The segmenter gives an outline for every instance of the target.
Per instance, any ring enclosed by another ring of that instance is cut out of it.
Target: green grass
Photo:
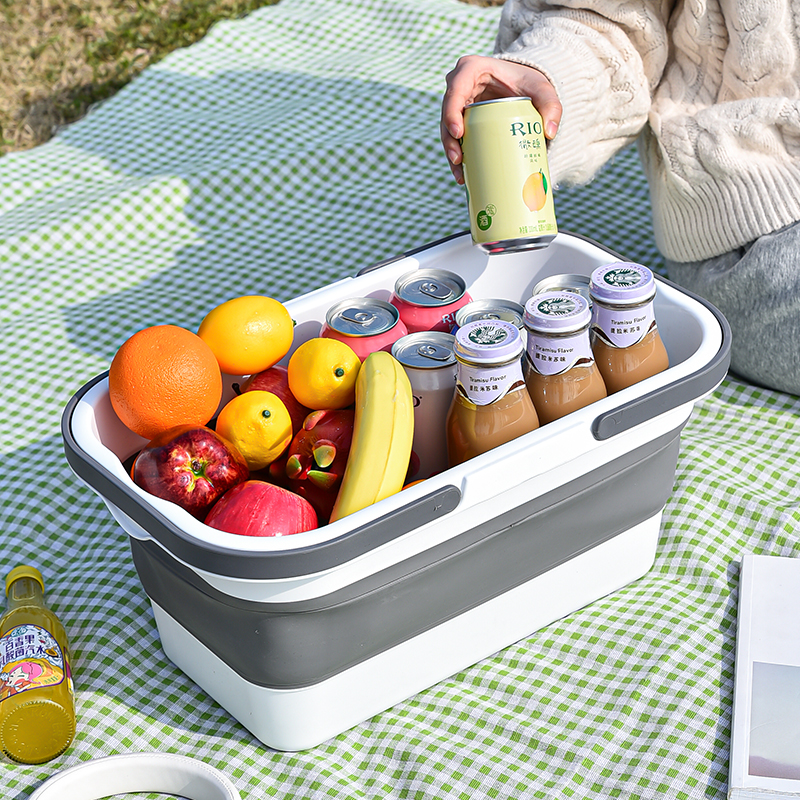
[[[216,21],[244,16],[258,8],[276,4],[276,0],[0,0],[0,155],[33,147],[50,139],[60,127],[83,116],[92,105],[113,95],[146,68],[173,50],[190,45],[201,39]],[[502,0],[463,0],[468,3],[485,6],[502,4]]]
[[[242,17],[260,7],[275,4],[278,0],[92,0],[0,0],[0,153],[27,149],[48,140],[60,126],[80,118],[92,104],[110,97],[148,66],[158,61],[171,51],[198,42],[218,20]]]

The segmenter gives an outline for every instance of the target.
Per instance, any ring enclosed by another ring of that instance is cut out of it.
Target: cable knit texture
[[[666,257],[677,262],[695,261],[725,253],[800,219],[800,0],[685,0],[678,2],[649,0],[589,0],[558,4],[537,0],[505,0],[494,55],[538,68],[552,81],[565,108],[560,128],[548,151],[553,181],[570,186],[588,182],[613,154],[636,138],[651,191],[656,242]]]

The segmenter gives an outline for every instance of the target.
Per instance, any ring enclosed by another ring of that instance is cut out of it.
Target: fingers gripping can
[[[488,253],[508,253],[546,247],[557,233],[557,228],[542,119],[529,98],[510,97],[473,103],[465,108],[465,128],[461,144],[471,232],[474,243]]]

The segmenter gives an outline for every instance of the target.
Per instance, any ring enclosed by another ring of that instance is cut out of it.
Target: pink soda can
[[[440,269],[419,269],[404,274],[396,282],[390,302],[398,309],[401,319],[410,333],[429,331],[449,332],[454,325],[456,312],[472,300],[466,289],[466,283],[458,274]]]
[[[329,308],[326,314],[326,319],[319,336],[339,340],[350,346],[362,362],[372,352],[382,350],[390,352],[393,343],[408,333],[406,326],[400,318],[398,310],[390,303],[374,298],[364,297],[342,301]]]

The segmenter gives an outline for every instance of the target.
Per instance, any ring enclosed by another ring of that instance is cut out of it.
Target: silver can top
[[[374,298],[355,298],[342,301],[329,308],[326,315],[326,322],[330,328],[345,336],[364,337],[378,335],[387,331],[394,327],[399,320],[399,312],[394,306],[385,301]]]
[[[499,103],[515,102],[526,101],[532,105],[533,105],[533,101],[531,97],[523,96],[510,96],[508,97],[494,98],[492,99],[474,102],[467,105],[465,109],[481,106]]]
[[[448,305],[458,301],[466,293],[466,283],[458,274],[449,271],[438,269],[422,269],[412,271],[401,276],[395,283],[395,295],[400,299],[412,305],[435,307]]]
[[[483,299],[470,302],[456,312],[455,322],[458,328],[472,321],[490,319],[507,321],[519,328],[523,326],[524,310],[523,306],[513,301],[502,299]]]
[[[590,292],[590,277],[586,275],[565,273],[550,276],[538,282],[534,287],[531,296],[535,296],[545,292],[564,291],[577,293],[586,299],[591,309],[592,305],[592,300]]]
[[[391,354],[405,367],[424,369],[436,369],[453,365],[456,360],[454,353],[455,336],[444,332],[430,331],[422,331],[408,334],[400,338],[392,345]]]

